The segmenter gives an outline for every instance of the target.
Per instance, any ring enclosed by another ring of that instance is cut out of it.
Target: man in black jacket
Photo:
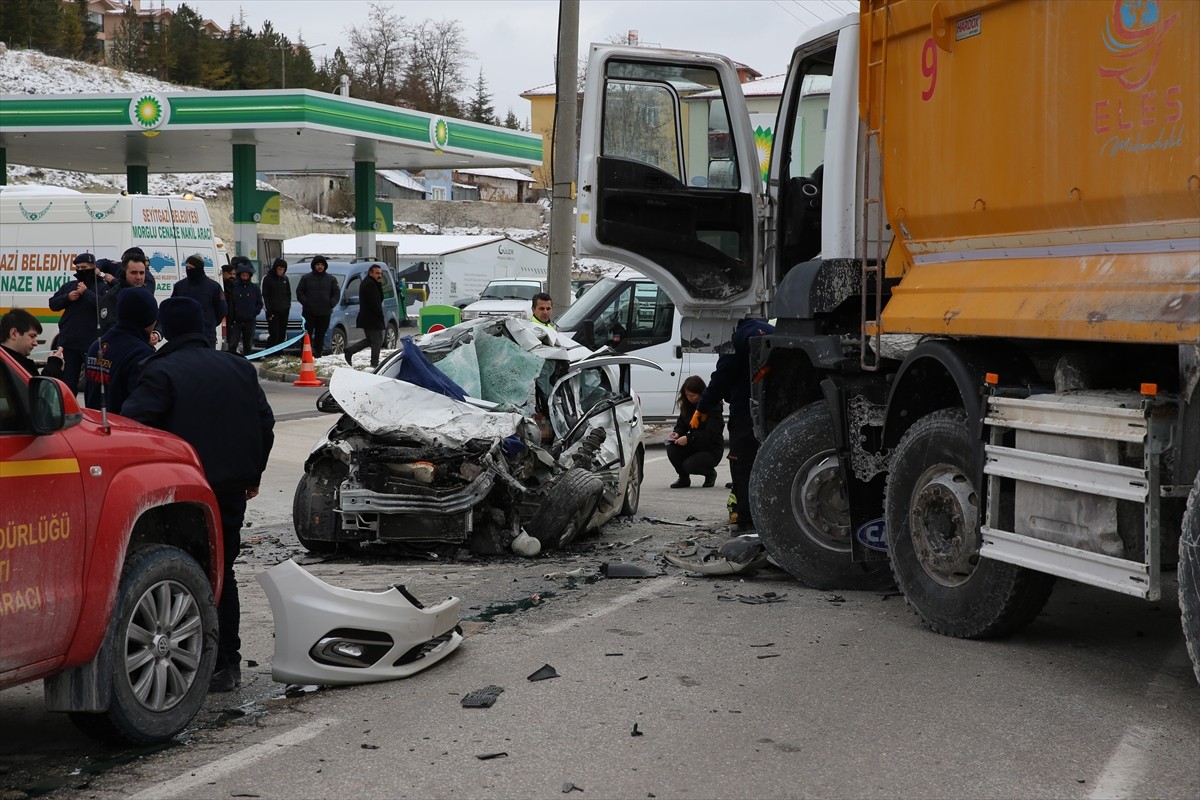
[[[51,310],[63,312],[59,322],[57,341],[63,352],[63,380],[73,392],[78,390],[80,376],[88,348],[99,335],[98,303],[115,278],[107,273],[98,273],[94,256],[89,253],[81,253],[73,260],[76,268],[75,279],[64,282],[50,299],[48,305]]]
[[[347,346],[344,354],[347,363],[353,365],[352,356],[369,345],[371,349],[371,368],[377,367],[383,343],[385,324],[383,305],[384,293],[382,281],[382,266],[373,264],[368,270],[366,278],[362,282],[360,293],[360,308],[355,325],[364,330],[366,338],[351,346]]]
[[[123,415],[178,435],[194,447],[219,504],[224,544],[224,589],[217,609],[220,628],[216,668],[209,691],[230,691],[240,683],[240,606],[233,566],[239,551],[247,500],[256,497],[273,443],[274,415],[258,382],[255,367],[245,360],[209,347],[199,304],[190,298],[169,298],[159,308],[159,329],[169,341],[144,364],[137,386],[123,404]],[[234,412],[213,416],[218,409],[230,409]]]
[[[120,262],[108,262],[116,267],[116,281],[111,289],[100,299],[100,329],[102,334],[110,330],[117,322],[116,308],[118,299],[125,288],[146,288],[153,294],[155,287],[155,282],[149,271],[148,260],[143,251],[137,247],[131,247],[125,251]]]
[[[30,355],[38,343],[37,336],[42,333],[42,325],[33,314],[23,308],[14,308],[0,316],[0,345],[8,350],[31,376],[39,376],[39,370]],[[47,377],[62,378],[63,372],[62,348],[60,347],[48,356],[45,367],[40,371],[41,375]]]
[[[242,347],[242,356],[249,356],[253,351],[253,337],[257,320],[257,316],[263,307],[263,299],[259,287],[252,282],[253,267],[249,259],[238,255],[235,266],[236,278],[228,290],[230,322],[227,327],[227,350],[232,353],[237,353],[239,342]]]
[[[122,413],[123,403],[136,383],[142,362],[155,352],[150,340],[150,332],[154,329],[157,318],[157,303],[146,287],[128,287],[121,292],[116,307],[114,325],[89,347],[86,363],[84,397],[86,407],[96,409],[106,406],[112,413]]]
[[[327,272],[328,262],[324,256],[317,255],[312,258],[310,265],[310,272],[302,277],[297,286],[296,297],[302,307],[306,330],[310,335],[314,358],[321,358],[332,312],[339,299],[339,289],[335,278]]]
[[[269,334],[268,346],[274,346],[282,343],[287,337],[287,329],[291,311],[292,295],[290,280],[286,274],[288,265],[284,258],[276,258],[271,269],[263,278],[261,288],[264,305],[266,309]]]
[[[197,301],[201,308],[203,332],[210,348],[216,348],[216,327],[227,315],[228,309],[222,285],[205,275],[205,265],[202,256],[194,254],[187,257],[185,264],[186,277],[173,285],[172,297],[189,297]]]

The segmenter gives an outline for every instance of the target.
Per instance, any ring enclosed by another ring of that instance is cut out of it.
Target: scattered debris
[[[757,655],[758,660],[773,658],[778,657],[782,654],[778,653],[771,653],[767,654]]]
[[[603,654],[607,657],[621,657],[625,654],[618,652],[613,652]]]
[[[904,593],[897,591],[895,592],[888,592],[881,595],[881,601],[885,601],[891,597],[902,597]]]
[[[833,594],[826,597],[825,598],[827,602],[836,604],[845,603],[845,597],[840,595]]]
[[[510,546],[513,552],[524,557],[535,557],[541,550],[541,542],[522,530],[512,541]]]
[[[505,690],[500,686],[490,685],[482,689],[472,691],[462,697],[461,704],[463,708],[488,708],[492,706],[498,697]]]
[[[479,754],[475,757],[480,760],[489,760],[508,757],[508,753],[502,751],[500,752]]]
[[[774,641],[762,644],[752,644],[748,646],[755,648],[760,648],[771,647],[775,645]]]
[[[360,745],[361,749],[368,750],[377,750],[381,748],[377,745],[364,743]]]
[[[567,571],[560,571],[547,573],[543,575],[543,579],[557,579],[575,577],[582,577],[584,574],[584,567],[580,567],[576,569]]]
[[[571,782],[564,782],[562,789],[562,793],[565,794],[575,791],[584,792],[584,788],[575,784]]]
[[[649,676],[647,675],[645,675],[638,678],[638,681],[642,681],[647,679]]]
[[[627,562],[605,562],[600,565],[600,573],[609,578],[649,578],[658,577],[662,574],[640,565]]]
[[[533,605],[537,605],[541,602],[541,597],[539,593],[534,593],[530,595],[529,601]]]
[[[702,554],[698,552],[683,554],[665,553],[664,558],[668,563],[689,571],[707,575],[725,575],[752,572],[767,564],[769,560],[758,534],[745,534],[729,540],[714,550],[710,549]]]
[[[748,604],[763,604],[784,602],[788,596],[787,593],[780,595],[773,592],[766,592],[761,595],[735,595],[733,596],[722,594],[717,595],[717,600],[736,601]]]
[[[252,660],[247,659],[245,663],[247,667],[253,668],[259,666],[259,662]]]
[[[635,723],[632,730],[630,735],[633,737],[639,737],[645,734],[639,730],[637,722]]]
[[[533,682],[560,677],[555,668],[548,664],[544,665],[526,678],[531,682]]]
[[[298,684],[291,684],[285,690],[285,697],[290,698],[294,698],[303,696],[309,693],[314,693],[322,689],[321,685],[311,684],[302,685]]]

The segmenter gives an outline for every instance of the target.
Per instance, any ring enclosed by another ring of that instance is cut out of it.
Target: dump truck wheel
[[[339,487],[348,472],[348,467],[340,462],[330,459],[322,459],[313,464],[311,469],[307,470],[298,483],[293,501],[293,524],[299,543],[312,553],[329,554],[337,551],[339,544],[337,540],[340,520],[336,511]]]
[[[961,638],[988,638],[1012,633],[1030,623],[1044,607],[1055,581],[1052,576],[979,556],[983,496],[971,475],[973,445],[963,409],[946,409],[928,415],[917,421],[904,435],[893,454],[885,498],[887,540],[893,575],[910,606],[932,631]]]
[[[1200,683],[1200,474],[1198,474],[1189,495],[1183,519],[1179,547],[1179,557],[1177,570],[1179,599],[1183,629],[1188,652],[1197,679]]]
[[[603,491],[603,482],[585,469],[572,468],[549,486],[543,501],[525,529],[541,542],[543,549],[564,546],[585,532]]]
[[[786,418],[771,432],[755,459],[750,481],[750,500],[755,526],[770,556],[800,582],[813,588],[873,590],[891,586],[892,578],[886,561],[852,562],[848,503],[831,432],[832,420],[824,401],[803,407]]]

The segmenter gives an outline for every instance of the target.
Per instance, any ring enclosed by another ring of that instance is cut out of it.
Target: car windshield
[[[534,283],[498,283],[494,282],[489,284],[481,295],[480,299],[513,299],[532,300],[533,296],[541,290],[541,285]]]
[[[577,299],[558,319],[555,323],[556,330],[567,332],[576,330],[581,321],[592,317],[596,307],[603,304],[609,297],[612,288],[623,282],[613,278],[602,278],[589,288],[586,293]]]

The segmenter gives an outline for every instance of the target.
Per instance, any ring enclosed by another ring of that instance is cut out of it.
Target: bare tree
[[[428,91],[429,108],[422,110],[443,114],[456,114],[460,112],[460,103],[456,96],[467,87],[463,72],[465,62],[476,57],[468,46],[462,24],[456,20],[434,20],[428,19],[406,31],[409,41],[409,56],[411,68],[422,75]]]
[[[407,30],[404,25],[404,18],[396,13],[388,6],[378,3],[372,3],[369,10],[367,23],[363,26],[351,26],[347,32],[350,45],[349,60],[355,74],[357,86],[356,96],[379,102],[394,104],[397,99],[399,78],[405,66],[405,50],[403,43]]]

